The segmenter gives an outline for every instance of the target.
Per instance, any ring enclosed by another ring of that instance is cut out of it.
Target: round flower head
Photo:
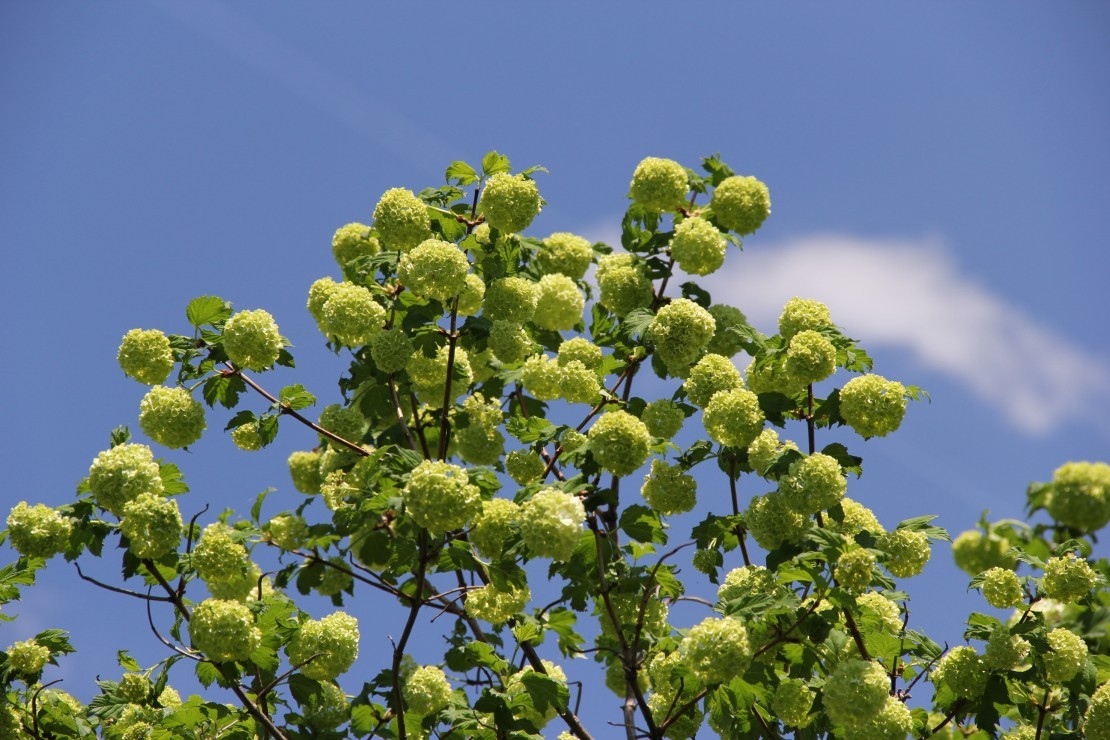
[[[905,529],[896,529],[880,535],[876,546],[887,553],[887,559],[884,564],[891,574],[899,578],[911,577],[920,573],[931,556],[928,538],[924,533]]]
[[[322,484],[320,493],[328,509],[332,511],[337,511],[351,506],[347,499],[359,493],[359,489],[348,481],[348,474],[342,470],[335,470],[326,475]]]
[[[732,176],[721,182],[714,191],[709,205],[719,224],[741,235],[753,234],[763,223],[770,214],[770,197],[766,185],[754,177]]]
[[[310,287],[306,306],[321,332],[326,333],[323,310],[324,306],[332,295],[339,284],[330,277],[324,277],[315,281]]]
[[[682,409],[675,403],[668,399],[658,399],[647,404],[641,415],[641,419],[652,436],[667,439],[673,438],[682,427],[685,420],[685,415]]]
[[[337,229],[333,236],[332,243],[332,254],[341,268],[353,260],[363,256],[372,256],[378,254],[381,247],[378,239],[373,235],[369,226],[361,223],[350,223]]]
[[[465,277],[465,283],[461,292],[458,297],[458,306],[457,311],[460,316],[469,316],[477,314],[482,308],[485,294],[485,283],[479,276],[473,273],[468,273]]]
[[[479,208],[489,225],[499,231],[508,233],[521,231],[528,227],[542,207],[536,183],[522,175],[511,175],[507,173],[497,173],[489,178],[482,193]]]
[[[206,427],[204,408],[184,388],[176,387],[154,386],[140,402],[139,423],[144,433],[154,441],[170,448],[184,448],[198,440]]]
[[[531,321],[535,313],[538,299],[538,286],[525,278],[517,277],[506,277],[491,281],[487,286],[484,301],[484,315],[492,321],[502,320],[522,324]]]
[[[993,567],[1013,569],[1017,560],[1007,555],[1011,546],[1008,540],[993,534],[985,535],[979,530],[968,530],[957,536],[952,543],[952,552],[956,565],[970,575],[974,576]]]
[[[559,365],[563,366],[572,361],[580,361],[586,368],[595,369],[600,367],[603,357],[601,348],[583,337],[574,337],[562,342],[558,348],[557,359]]]
[[[699,275],[707,275],[719,269],[723,265],[727,244],[724,235],[708,221],[700,217],[694,216],[684,220],[676,225],[670,245],[671,254],[681,269],[688,274]]]
[[[1070,603],[1086,597],[1101,579],[1097,572],[1092,569],[1086,560],[1077,558],[1072,551],[1061,557],[1050,557],[1044,567],[1044,575],[1041,581],[1042,589],[1049,598],[1065,603]]]
[[[177,548],[180,542],[183,524],[176,500],[149,493],[142,493],[135,499],[124,505],[120,529],[129,542],[129,549],[137,558],[156,558]]]
[[[503,414],[499,402],[495,399],[487,402],[483,394],[477,393],[464,400],[463,413],[455,428],[459,455],[471,463],[482,465],[493,465],[503,456],[504,438],[496,428],[503,422]]]
[[[531,597],[530,590],[526,587],[504,591],[499,590],[491,584],[469,591],[467,595],[466,606],[467,612],[476,618],[497,625],[503,624],[521,612]]]
[[[780,441],[778,434],[774,429],[763,429],[748,446],[748,460],[758,475],[765,476],[780,454],[788,450],[798,450],[796,444],[789,440],[784,443]]]
[[[537,354],[527,359],[524,364],[522,370],[521,382],[525,390],[541,401],[549,401],[559,398],[562,394],[561,382],[562,378],[561,370],[556,361],[544,354]]]
[[[558,273],[544,275],[537,284],[537,301],[536,308],[532,321],[543,329],[558,331],[571,329],[582,320],[584,298],[573,279]]]
[[[238,367],[256,371],[260,371],[274,364],[284,344],[277,325],[271,314],[262,309],[255,310],[240,311],[229,318],[223,330],[223,347],[232,363]]]
[[[132,329],[125,334],[118,352],[118,361],[125,374],[147,385],[158,385],[164,382],[169,375],[174,365],[172,350],[168,339],[160,330],[148,330]]]
[[[1087,661],[1088,651],[1087,645],[1081,637],[1067,629],[1057,628],[1048,632],[1046,638],[1051,651],[1043,655],[1047,681],[1051,683],[1063,683],[1071,680],[1083,668]]]
[[[89,471],[88,484],[99,506],[119,516],[122,512],[122,506],[142,493],[161,494],[164,489],[159,467],[150,448],[139,444],[121,444],[98,454]]]
[[[776,689],[772,699],[771,707],[776,717],[789,726],[799,728],[804,728],[811,722],[810,713],[815,696],[814,692],[802,681],[795,679],[788,679],[781,682]]]
[[[234,444],[240,449],[246,451],[256,451],[262,449],[263,443],[258,422],[249,422],[239,426],[232,430],[231,435]]]
[[[984,659],[989,669],[996,670],[1013,670],[1023,665],[1031,650],[1031,645],[1028,641],[1017,635],[1012,635],[1006,626],[998,626],[992,631],[987,643],[984,655]]]
[[[517,716],[533,725],[537,729],[541,729],[556,716],[557,711],[554,705],[549,705],[544,713],[534,709],[527,709],[517,706],[516,711]],[[527,666],[522,670],[508,677],[505,683],[505,692],[510,699],[525,694],[527,690],[523,677],[534,670],[532,666]],[[563,669],[549,661],[543,659],[542,664],[547,675],[565,685],[567,679]],[[511,700],[510,704],[517,704]]]
[[[468,364],[471,368],[472,380],[473,384],[482,384],[494,377],[500,368],[495,368],[493,364],[496,358],[495,358],[492,348],[488,347],[484,350],[469,355]]]
[[[25,502],[19,502],[11,511],[7,519],[8,537],[12,546],[23,556],[47,558],[65,550],[72,532],[73,522],[55,510],[42,504],[37,504],[30,508]]]
[[[720,392],[712,397],[706,407],[703,417],[703,424],[709,436],[715,441],[726,446],[743,448],[750,444],[761,431],[765,420],[756,395],[743,387]]]
[[[1094,693],[1091,697],[1091,702],[1085,716],[1084,729],[1088,740],[1110,740],[1110,683],[1104,683]]]
[[[853,659],[848,659],[837,664],[830,674],[823,690],[823,704],[833,722],[849,728],[857,728],[863,726],[879,715],[889,698],[890,680],[882,666],[875,662]]]
[[[319,468],[320,456],[319,452],[297,451],[291,454],[288,459],[288,465],[294,488],[302,493],[311,495],[319,493],[322,480]]]
[[[366,420],[359,409],[355,407],[344,407],[338,404],[330,404],[323,409],[318,420],[319,426],[346,440],[353,442],[358,442],[364,434],[366,427]]]
[[[984,660],[973,648],[966,646],[952,648],[936,665],[930,678],[936,686],[946,685],[958,698],[974,699],[981,695],[985,688],[989,675],[989,670]]]
[[[364,287],[350,283],[338,283],[322,308],[323,332],[349,347],[357,347],[365,345],[381,330],[386,319],[386,310],[375,301],[372,293]]]
[[[434,714],[447,706],[450,700],[452,691],[449,683],[443,671],[435,666],[421,666],[411,673],[406,681],[402,691],[408,711],[422,716]]]
[[[789,396],[794,396],[805,389],[805,386],[799,385],[786,373],[781,368],[777,368],[771,363],[758,364],[754,358],[747,366],[745,373],[747,387],[755,393],[760,394],[774,392]]]
[[[647,503],[654,509],[665,516],[683,513],[692,510],[696,503],[696,484],[694,478],[686,474],[679,466],[672,467],[664,460],[652,460],[651,473],[645,477],[641,493]]]
[[[458,296],[466,286],[466,276],[469,270],[469,263],[464,252],[452,243],[433,238],[424,241],[402,257],[398,267],[398,277],[403,284],[416,295],[435,299],[445,302]]]
[[[430,235],[430,221],[425,204],[411,191],[403,188],[393,188],[385,192],[374,209],[374,224],[384,248],[391,250],[407,251],[418,244]]]
[[[591,453],[599,466],[614,475],[621,476],[630,474],[644,464],[648,457],[652,438],[647,428],[642,421],[626,411],[620,410],[604,414],[594,424],[588,432]]]
[[[1105,463],[1067,462],[1054,472],[1051,491],[1046,507],[1049,514],[1059,523],[1086,532],[1093,532],[1105,526],[1110,519],[1110,466]]]
[[[376,333],[370,340],[371,356],[375,364],[381,372],[392,373],[399,372],[405,368],[414,351],[414,347],[407,335],[402,329],[396,327]]]
[[[538,492],[521,506],[520,529],[522,538],[531,551],[538,557],[547,557],[560,561],[568,560],[572,554],[579,538],[582,524],[585,520],[585,510],[581,500],[556,488],[547,488]]]
[[[469,477],[465,469],[448,463],[425,460],[413,469],[403,492],[406,509],[419,526],[427,528],[431,534],[436,535],[463,527],[481,511],[481,500],[479,488],[469,482]]]
[[[836,349],[828,339],[813,330],[804,330],[794,335],[789,344],[783,365],[783,370],[789,378],[788,382],[798,385],[806,385],[824,380],[835,372]]]
[[[511,500],[500,498],[493,498],[482,503],[481,513],[476,517],[469,535],[470,541],[480,555],[491,560],[500,558],[505,544],[512,533],[514,525],[520,520],[520,506]]]
[[[715,321],[708,311],[692,301],[683,298],[679,298],[662,307],[653,320],[647,332],[655,347],[656,353],[669,368],[683,369],[695,362],[713,335],[715,328]]]
[[[869,508],[850,498],[844,497],[840,502],[843,513],[843,522],[837,522],[831,519],[827,521],[827,525],[832,530],[851,538],[862,531],[867,531],[875,534],[879,534],[885,531],[873,512]]]
[[[291,514],[282,514],[272,518],[267,526],[270,541],[284,550],[293,550],[301,547],[308,538],[310,534],[307,523],[302,517]]]
[[[665,636],[671,632],[667,622],[669,608],[663,600],[658,598],[649,598],[644,602],[642,591],[627,593],[613,592],[609,594],[608,605],[602,600],[595,600],[595,612],[598,616],[601,629],[603,634],[610,637],[616,637],[616,630],[612,619],[609,614],[609,606],[613,610],[624,634],[631,641],[635,636],[637,623],[640,619],[642,606],[643,619],[640,629],[642,635]]]
[[[560,394],[568,403],[587,403],[592,404],[598,400],[600,389],[600,384],[596,373],[577,360],[574,360],[561,365],[559,374]]]
[[[740,372],[730,360],[720,355],[706,354],[691,369],[683,385],[689,400],[697,406],[704,408],[715,393],[742,387],[743,383]]]
[[[831,316],[826,305],[817,301],[795,297],[786,303],[778,321],[779,332],[784,339],[789,339],[799,332],[806,330],[815,330],[832,326]]]
[[[189,622],[189,628],[194,647],[204,653],[212,660],[220,662],[245,660],[261,646],[262,635],[260,629],[254,625],[254,617],[247,606],[237,601],[214,599],[207,599],[196,606]]]
[[[725,602],[753,594],[766,594],[774,596],[781,595],[786,591],[777,581],[774,573],[763,566],[751,565],[730,570],[725,577],[717,592],[718,601]]]
[[[526,485],[538,480],[547,467],[540,455],[530,450],[523,449],[509,452],[505,460],[506,471],[513,480],[520,485]]]
[[[689,188],[686,170],[678,163],[670,159],[647,157],[640,162],[634,172],[630,185],[629,198],[650,211],[674,211],[683,205]]]
[[[864,615],[869,615],[880,627],[885,632],[896,634],[902,629],[903,623],[899,606],[879,593],[871,591],[857,596],[856,602]]]
[[[572,453],[582,448],[588,442],[588,438],[584,435],[573,429],[568,429],[562,433],[560,444],[563,450],[568,453]]]
[[[704,721],[704,711],[696,704],[674,720],[664,732],[664,736],[670,740],[688,740],[696,736]],[[683,694],[681,698],[676,698],[673,691],[663,691],[655,690],[648,698],[648,705],[654,717],[662,719],[675,712],[687,701],[694,697]]]
[[[788,473],[782,480],[780,486],[788,501],[795,510],[804,515],[809,515],[830,508],[840,501],[848,486],[839,463],[836,459],[822,453],[815,453],[797,460],[791,465]]]
[[[597,282],[600,291],[599,302],[606,308],[621,318],[635,309],[650,306],[653,298],[652,283],[636,264],[631,254],[623,253],[602,256],[598,261]]]
[[[774,550],[784,543],[796,541],[807,528],[807,519],[791,509],[782,494],[773,492],[766,495],[753,497],[744,515],[744,519],[749,531],[760,546],[766,550]]]
[[[144,703],[150,694],[151,684],[147,677],[137,673],[126,673],[121,678],[119,685],[119,693],[131,703]]]
[[[314,728],[318,730],[334,730],[346,722],[350,716],[350,706],[347,701],[347,696],[341,688],[333,682],[319,682],[319,692],[315,692],[301,708],[302,713],[306,721]]]
[[[576,281],[583,278],[592,260],[593,252],[590,242],[584,238],[570,233],[562,232],[552,234],[544,240],[535,257],[538,266],[545,274],[560,273]]]
[[[1019,580],[1015,573],[1011,570],[998,567],[993,567],[983,573],[983,579],[980,589],[984,597],[989,604],[997,608],[1008,608],[1016,606],[1024,601],[1024,594]]]
[[[17,642],[7,648],[8,664],[11,670],[15,673],[28,678],[37,677],[42,671],[51,656],[50,648],[40,644],[34,639]]]
[[[494,320],[488,338],[488,345],[497,359],[506,364],[512,365],[522,361],[531,355],[534,350],[533,342],[523,327],[516,322],[505,320]]]
[[[410,357],[406,370],[415,388],[419,400],[434,408],[439,408],[443,405],[446,388],[447,368],[450,348],[445,345],[438,348],[434,357],[429,357],[420,352],[416,352]],[[451,386],[452,396],[451,401],[466,392],[473,380],[473,372],[470,365],[468,353],[462,347],[456,347],[452,372],[453,381]]]
[[[726,683],[735,677],[743,674],[752,658],[752,649],[749,643],[747,630],[741,620],[730,617],[718,618],[710,617],[690,629],[680,644],[680,651],[686,663],[695,676],[706,683]]]
[[[840,391],[840,413],[849,426],[863,437],[882,437],[898,429],[904,416],[907,404],[904,385],[895,381],[889,381],[873,373],[852,378]]]
[[[310,620],[304,623],[285,649],[291,663],[296,664],[312,659],[300,668],[301,674],[317,680],[332,680],[349,669],[358,656],[359,633],[357,619],[343,612],[336,612],[319,620]]]
[[[838,559],[835,574],[841,586],[851,592],[860,593],[867,590],[871,583],[874,574],[875,556],[868,550],[861,548],[854,548],[841,553]]]
[[[912,736],[914,728],[914,721],[909,709],[903,701],[893,696],[888,696],[881,710],[868,722],[857,728],[849,729],[843,737],[847,740],[904,740],[908,736]]]
[[[732,327],[743,327],[747,325],[746,317],[739,309],[723,304],[710,305],[708,311],[715,321],[715,331],[706,348],[707,352],[731,358],[742,349],[742,340],[740,336],[728,330]]]

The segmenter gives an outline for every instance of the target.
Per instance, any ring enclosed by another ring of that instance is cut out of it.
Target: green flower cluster
[[[1087,661],[1088,651],[1087,645],[1081,637],[1067,629],[1057,628],[1048,632],[1046,638],[1051,652],[1043,654],[1047,682],[1053,683],[1063,683],[1069,681],[1082,670]]]
[[[855,431],[863,437],[881,437],[897,430],[903,420],[907,403],[904,385],[895,381],[890,381],[873,373],[852,378],[840,391],[840,412],[846,423]]]
[[[727,241],[720,231],[704,218],[693,216],[682,221],[676,225],[670,245],[670,253],[680,268],[686,273],[696,275],[707,275],[722,267],[725,256]]]
[[[406,705],[411,712],[422,716],[434,714],[447,706],[450,701],[452,691],[449,683],[443,671],[435,666],[420,666],[407,679],[403,688],[403,694]]]
[[[243,600],[256,585],[259,575],[256,567],[249,559],[245,547],[233,539],[231,527],[216,521],[205,528],[191,555],[192,565],[214,596],[219,599]]]
[[[271,314],[263,309],[239,311],[229,318],[225,325],[222,338],[223,347],[230,361],[238,367],[261,372],[275,363],[284,344],[277,325]]]
[[[993,567],[1013,569],[1017,562],[1007,554],[1011,546],[1009,541],[992,533],[985,535],[981,530],[968,530],[957,536],[952,542],[952,553],[956,565],[970,575],[974,576]]]
[[[694,675],[707,684],[728,682],[745,672],[753,656],[752,648],[749,642],[747,629],[741,620],[730,617],[716,618],[710,617],[691,628],[680,644],[679,650],[686,664]]]
[[[1110,465],[1103,463],[1079,462],[1068,462],[1058,468],[1054,473],[1050,495],[1046,504],[1047,511],[1058,523],[1086,532],[1094,532],[1105,526],[1110,519]]]
[[[338,285],[329,275],[314,281],[310,287],[306,304],[307,309],[314,319],[319,330],[323,333],[327,334],[324,322],[323,308],[334,292]]]
[[[521,506],[520,529],[522,538],[532,553],[539,557],[548,557],[558,561],[568,560],[572,554],[578,541],[582,525],[585,520],[585,508],[579,498],[550,486],[536,493]]]
[[[881,710],[868,722],[856,728],[849,728],[844,736],[845,740],[904,740],[908,736],[912,735],[914,728],[914,721],[909,709],[902,700],[892,696],[888,696]]]
[[[492,280],[486,288],[483,311],[484,315],[492,321],[506,321],[522,325],[532,320],[535,313],[538,299],[538,289],[536,284],[524,278],[513,276]]]
[[[535,670],[531,666],[527,666],[522,670],[509,676],[505,683],[505,693],[510,699],[510,703],[516,705],[517,716],[533,725],[537,729],[541,729],[556,716],[557,712],[555,706],[551,705],[544,712],[534,709],[524,709],[513,699],[527,693],[527,689],[522,677]],[[561,667],[547,660],[543,660],[544,673],[565,685],[567,679],[565,673]]]
[[[505,463],[506,471],[513,480],[520,485],[526,485],[538,480],[547,467],[540,455],[530,450],[522,449],[509,452],[506,456]]]
[[[156,442],[170,448],[186,447],[200,439],[206,425],[204,408],[184,388],[176,387],[154,386],[141,401],[139,420],[140,425],[145,434]]]
[[[194,610],[189,625],[193,646],[215,661],[220,662],[245,660],[261,646],[262,638],[261,630],[255,625],[253,615],[247,606],[235,600],[207,599],[199,604]]]
[[[467,593],[466,606],[467,611],[476,618],[486,621],[494,625],[499,625],[504,623],[521,612],[527,604],[531,596],[530,590],[526,586],[522,588],[503,591],[491,584],[471,590]]]
[[[344,225],[335,231],[332,241],[332,254],[339,266],[343,267],[355,259],[365,256],[372,256],[380,253],[381,247],[378,239],[372,232],[369,226],[357,222]]]
[[[160,330],[148,330],[132,329],[125,334],[119,349],[117,359],[125,374],[147,385],[159,385],[164,382],[172,370],[174,362],[171,346],[168,338]]]
[[[503,422],[503,412],[497,399],[486,400],[482,394],[476,393],[463,401],[463,411],[467,424],[456,430],[455,438],[458,453],[464,460],[477,465],[493,465],[500,459],[504,451],[505,438],[497,428]]]
[[[670,740],[688,740],[696,735],[704,722],[704,713],[700,707],[696,705],[673,721],[664,732],[664,736]],[[668,718],[670,713],[676,711],[682,704],[681,700],[676,699],[675,690],[656,690],[648,699],[648,707],[658,721]],[[684,693],[683,699],[693,698]]]
[[[120,528],[123,535],[128,539],[130,551],[138,558],[157,558],[177,548],[180,542],[183,524],[177,502],[152,493],[143,493],[124,505]]]
[[[588,433],[591,454],[599,466],[608,472],[618,476],[628,475],[644,464],[648,457],[652,438],[647,428],[641,420],[626,411],[618,410],[603,414],[590,429]]]
[[[359,409],[353,406],[347,407],[337,404],[330,404],[321,411],[318,421],[319,426],[348,441],[357,443],[362,437],[366,429],[367,422]]]
[[[715,441],[726,446],[744,448],[752,442],[762,429],[765,419],[756,394],[744,388],[739,388],[720,392],[711,398],[704,411],[703,424],[709,436]]]
[[[89,469],[88,484],[97,501],[98,505],[118,516],[122,514],[123,505],[144,493],[158,495],[162,494],[164,487],[158,463],[155,462],[152,450],[147,445],[131,444],[122,444],[99,453]]]
[[[774,573],[763,566],[755,565],[750,565],[730,570],[726,575],[717,592],[718,601],[723,602],[754,594],[765,594],[775,597],[785,595],[786,589],[779,584]]]
[[[336,683],[329,681],[319,682],[319,690],[314,692],[302,707],[302,713],[306,721],[314,728],[318,730],[334,730],[349,720],[351,708],[348,703],[346,694]]]
[[[367,289],[359,285],[344,282],[335,284],[321,307],[319,317],[323,332],[347,347],[359,347],[368,343],[382,330],[386,317],[386,310],[375,301],[372,293]]]
[[[930,557],[931,553],[928,538],[924,533],[907,529],[896,529],[880,535],[876,546],[888,554],[884,564],[891,574],[899,578],[911,577],[920,573]]]
[[[357,619],[343,612],[335,612],[319,620],[306,621],[286,647],[287,656],[295,666],[319,654],[300,669],[305,676],[318,680],[332,680],[342,673],[348,670],[358,656],[359,633]]]
[[[284,550],[293,550],[302,546],[310,535],[308,524],[302,517],[292,514],[282,514],[272,518],[269,522],[267,528],[271,541],[280,548]]]
[[[808,516],[831,507],[841,500],[846,490],[847,482],[839,462],[831,456],[818,452],[795,461],[790,467],[788,473],[780,483],[780,488],[792,507],[801,514]]]
[[[688,178],[685,168],[675,161],[663,158],[647,157],[638,164],[631,179],[629,196],[632,200],[651,211],[674,211],[684,205],[686,195],[689,189]]]
[[[131,703],[140,704],[145,702],[149,695],[151,688],[151,684],[148,678],[142,674],[134,673],[126,673],[121,677],[118,688],[121,695]]]
[[[763,429],[747,447],[749,463],[758,475],[765,476],[778,457],[785,451],[798,449],[793,441],[788,440],[784,443],[780,439],[776,430],[772,429]]]
[[[652,436],[667,439],[673,438],[682,427],[685,420],[685,415],[682,409],[675,403],[669,399],[658,399],[647,404],[641,415],[641,420]]]
[[[593,251],[590,242],[584,238],[570,233],[560,232],[552,234],[543,240],[542,245],[535,255],[536,262],[541,271],[546,274],[559,273],[577,281],[583,278],[593,258]]]
[[[508,365],[514,365],[524,360],[533,354],[534,344],[523,326],[512,321],[504,320],[494,320],[488,338],[488,346],[499,361]]]
[[[562,369],[555,360],[543,354],[536,354],[526,360],[522,368],[521,382],[525,390],[536,398],[542,401],[549,401],[557,399],[563,394],[562,379]]]
[[[1050,598],[1063,603],[1070,603],[1084,598],[1101,579],[1098,573],[1092,569],[1085,559],[1077,558],[1074,552],[1068,552],[1064,557],[1050,557],[1045,565],[1041,585],[1046,595]]]
[[[558,349],[556,359],[560,366],[564,366],[573,361],[581,362],[586,367],[592,370],[598,369],[602,363],[603,357],[601,348],[583,337],[574,337],[561,342]]]
[[[945,685],[959,698],[974,699],[980,696],[984,691],[990,674],[986,662],[971,646],[959,646],[951,650],[938,661],[931,675],[931,680],[937,687]]]
[[[889,696],[890,680],[882,666],[875,662],[849,658],[837,664],[830,674],[823,690],[823,703],[831,721],[850,729],[861,728],[877,717],[883,709]]]
[[[864,615],[869,615],[873,618],[883,631],[894,634],[899,633],[903,625],[903,621],[901,617],[901,612],[898,605],[878,592],[870,591],[856,597],[856,602]]]
[[[1018,576],[1011,570],[999,567],[993,567],[983,572],[983,579],[980,589],[983,596],[990,605],[997,608],[1008,608],[1016,606],[1024,601],[1024,596]]]
[[[729,332],[730,328],[747,326],[746,316],[737,308],[722,304],[714,304],[708,309],[715,322],[715,330],[712,338],[706,347],[707,352],[731,358],[742,349],[742,338],[734,332]]]
[[[409,359],[406,369],[416,391],[418,398],[432,408],[442,408],[446,389],[447,369],[450,349],[446,344],[438,348],[434,356],[430,357],[420,352],[415,352]],[[463,394],[473,381],[474,375],[467,352],[461,347],[455,347],[452,373],[453,381],[451,386],[452,400]]]
[[[39,675],[51,657],[51,652],[49,648],[40,644],[33,638],[28,640],[16,642],[7,648],[8,666],[13,672],[24,677],[33,679]]]
[[[603,255],[599,260],[596,275],[597,283],[600,293],[598,300],[602,305],[619,317],[623,317],[635,309],[649,306],[653,298],[652,284],[630,253]]]
[[[507,173],[497,173],[489,178],[482,193],[478,211],[484,215],[487,223],[499,231],[507,233],[521,231],[528,227],[541,209],[541,201],[536,183],[522,175],[511,175]]]
[[[998,626],[992,631],[985,648],[984,659],[989,669],[1006,671],[1016,669],[1023,665],[1031,650],[1031,644],[1023,638],[1017,635],[1012,635],[1006,626]]]
[[[1104,683],[1092,694],[1090,705],[1085,715],[1084,729],[1088,740],[1110,740],[1110,683]]]
[[[648,336],[654,344],[656,353],[669,369],[684,373],[687,368],[697,360],[712,337],[715,329],[715,321],[708,311],[692,301],[684,298],[679,298],[662,307],[655,316],[647,332]]]
[[[765,495],[753,497],[744,516],[749,531],[760,546],[766,550],[774,550],[785,542],[795,542],[807,528],[807,519],[793,510],[788,504],[784,496],[779,493],[773,492]]]
[[[743,387],[743,382],[740,372],[728,358],[715,354],[706,354],[692,367],[682,386],[691,402],[699,407],[704,408],[715,393]]]
[[[558,331],[571,329],[582,320],[584,305],[584,297],[577,287],[574,280],[561,273],[545,274],[536,285],[537,302],[533,320],[536,325],[544,329]]]
[[[785,339],[789,339],[799,332],[807,330],[819,330],[833,325],[828,307],[823,303],[813,300],[794,297],[786,303],[778,321],[779,333]]]
[[[407,251],[427,238],[430,233],[430,219],[425,205],[412,191],[401,188],[393,188],[384,193],[374,209],[374,224],[384,248],[392,250]]]
[[[262,448],[262,439],[258,422],[248,422],[239,426],[232,430],[231,435],[234,444],[240,449],[246,451],[256,451]]]
[[[693,477],[687,474],[681,467],[673,466],[662,460],[657,459],[652,461],[650,474],[645,477],[641,490],[642,496],[649,505],[661,514],[668,516],[687,512],[693,509],[696,504],[696,483]]]
[[[378,369],[387,373],[395,373],[405,369],[414,351],[414,347],[406,332],[399,328],[395,327],[376,333],[371,339],[370,344],[371,356]]]
[[[871,551],[863,548],[853,548],[840,554],[837,563],[835,573],[840,585],[847,590],[856,593],[862,593],[870,586],[874,573],[875,557]]]
[[[568,429],[562,433],[560,444],[565,452],[572,453],[582,448],[588,441],[588,437],[573,429]]]
[[[24,500],[12,508],[6,521],[9,542],[22,556],[48,559],[66,549],[73,529],[73,522],[70,518],[62,516],[59,512],[43,504],[28,505]]]
[[[401,258],[398,268],[398,277],[402,284],[416,295],[446,302],[460,295],[467,285],[466,278],[470,266],[465,253],[452,243],[432,238],[424,241]]]
[[[596,372],[577,360],[573,360],[559,365],[560,396],[569,403],[583,403],[592,404],[598,400],[601,387]]]
[[[803,386],[822,381],[834,373],[836,366],[836,349],[830,341],[816,331],[804,330],[795,334],[790,340],[783,363],[783,371],[788,378],[787,382],[794,385]]]
[[[425,460],[413,469],[403,492],[406,509],[416,524],[426,528],[434,535],[461,528],[481,511],[481,499],[478,487],[470,483],[467,471],[461,467],[445,462]]]
[[[320,453],[313,451],[294,451],[289,457],[287,462],[294,487],[301,493],[312,495],[319,493],[322,480],[319,467],[320,459]]]
[[[357,494],[359,489],[349,483],[347,479],[347,473],[343,470],[334,470],[326,474],[320,490],[322,499],[329,510],[336,511],[350,507],[348,500],[352,495]]]
[[[789,726],[797,728],[804,728],[813,720],[809,715],[816,694],[802,681],[795,679],[787,679],[782,681],[776,689],[771,702],[771,708],[777,718]]]
[[[741,235],[753,234],[763,223],[770,214],[770,201],[769,192],[765,184],[753,177],[732,176],[721,182],[714,191],[709,205],[719,224]]]
[[[882,533],[884,529],[877,519],[875,515],[869,508],[850,498],[845,497],[839,502],[843,513],[843,522],[830,521],[829,526],[832,530],[851,538],[862,531],[878,534]]]

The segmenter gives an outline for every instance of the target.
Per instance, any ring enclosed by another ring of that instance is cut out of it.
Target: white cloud
[[[1093,416],[1094,398],[1110,399],[1110,363],[1033,320],[1027,313],[963,274],[946,248],[937,240],[866,239],[839,235],[819,235],[792,240],[732,258],[723,269],[702,281],[717,300],[741,307],[756,326],[773,331],[783,304],[795,294],[827,302],[837,324],[866,345],[882,344],[905,348],[917,362],[962,384],[1025,433],[1044,435],[1071,419]]]

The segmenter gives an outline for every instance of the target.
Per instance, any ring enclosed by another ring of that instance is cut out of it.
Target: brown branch
[[[81,569],[79,564],[75,562],[74,565],[81,579],[91,583],[106,590],[147,601],[155,601],[171,603],[174,601],[169,597],[162,597],[145,594],[107,584],[84,574]]]

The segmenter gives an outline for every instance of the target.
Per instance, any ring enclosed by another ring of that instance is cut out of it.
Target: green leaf
[[[470,165],[462,161],[453,161],[446,169],[445,178],[448,183],[452,183],[462,188],[479,180],[479,176]]]
[[[350,729],[352,733],[358,737],[369,735],[372,732],[380,725],[382,712],[370,705],[364,704],[355,704],[351,709]]]
[[[558,708],[566,707],[569,700],[569,690],[566,684],[546,674],[542,674],[535,671],[529,671],[521,674],[521,680],[533,701],[535,707],[541,714],[546,712],[548,708],[552,706]]]
[[[707,309],[712,305],[712,300],[709,292],[693,282],[687,282],[680,285],[682,296]]]
[[[214,325],[224,322],[230,317],[232,312],[231,305],[220,298],[213,296],[201,296],[190,301],[186,310],[187,320],[197,329],[204,325]]]
[[[629,506],[621,512],[619,524],[620,529],[633,539],[642,542],[651,542],[665,544],[667,540],[659,514],[647,506],[634,504]]]
[[[464,649],[465,656],[476,666],[484,667],[499,675],[505,672],[509,664],[497,654],[493,647],[486,643],[474,641],[467,643]]]
[[[513,635],[518,642],[525,642],[534,643],[537,639],[542,637],[543,631],[539,625],[530,621],[526,621],[516,624],[512,629]]]
[[[240,376],[232,374],[217,374],[207,379],[202,386],[202,395],[206,403],[211,407],[218,402],[226,408],[231,409],[237,404],[240,394],[246,390],[246,385]]]
[[[294,384],[281,389],[279,396],[280,402],[295,411],[312,406],[316,403],[316,397],[311,393],[305,390],[301,384]]]
[[[495,151],[490,151],[483,157],[482,164],[482,174],[484,178],[502,172],[509,172],[511,168],[509,159]]]
[[[112,430],[110,437],[110,444],[112,448],[127,443],[131,438],[131,434],[128,427],[124,425],[121,425]]]
[[[621,320],[620,329],[625,334],[630,337],[638,335],[642,336],[648,329],[654,320],[655,315],[649,308],[637,308],[630,312]]]
[[[189,487],[185,484],[183,476],[179,468],[174,463],[159,462],[159,473],[163,484],[164,494],[169,495],[175,495],[189,492]]]
[[[117,661],[119,665],[127,671],[136,672],[140,672],[141,668],[138,662],[125,650],[117,650]]]
[[[822,449],[821,452],[837,460],[845,471],[853,473],[859,478],[862,474],[862,458],[849,454],[846,446],[840,443],[831,443]]]
[[[198,662],[195,669],[196,675],[199,682],[206,688],[210,687],[214,683],[220,679],[221,675],[217,666],[208,662]]]
[[[525,419],[515,415],[506,422],[506,431],[522,442],[528,444],[538,441],[548,442],[557,435],[558,428],[548,420],[535,416]]]
[[[70,644],[67,632],[57,629],[46,629],[35,635],[34,640],[39,644],[48,647],[52,654],[66,654],[75,652],[75,648]]]

